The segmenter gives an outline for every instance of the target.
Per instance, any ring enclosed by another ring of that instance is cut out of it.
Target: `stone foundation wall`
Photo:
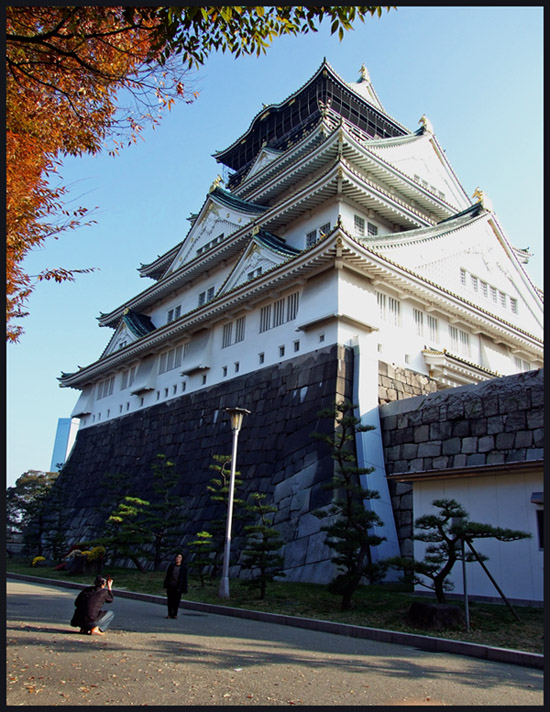
[[[437,382],[428,376],[399,367],[379,361],[379,386],[378,390],[381,419],[384,412],[384,405],[391,402],[400,401],[416,396],[437,392]],[[413,526],[413,508],[412,485],[405,483],[397,483],[390,480],[388,483],[398,538],[402,556],[412,556],[413,547],[411,538]],[[384,444],[386,445],[389,438],[386,434]],[[385,447],[385,459],[387,456],[387,448]],[[384,425],[382,420],[382,428],[384,432]]]
[[[238,406],[252,411],[244,419],[238,442],[237,466],[243,483],[236,496],[244,499],[252,492],[265,492],[269,501],[278,507],[275,523],[285,542],[284,553],[285,571],[289,580],[328,581],[332,568],[329,551],[323,542],[325,535],[319,531],[320,523],[310,512],[329,503],[332,494],[321,486],[333,475],[333,461],[325,445],[311,438],[310,433],[333,427],[331,422],[320,421],[317,415],[320,409],[331,406],[337,398],[352,399],[353,350],[340,346],[333,346],[229,381],[80,431],[71,454],[58,481],[65,497],[67,542],[94,538],[102,534],[105,520],[112,508],[113,475],[126,474],[132,483],[132,494],[147,499],[155,497],[151,487],[152,464],[160,452],[172,460],[181,476],[175,492],[185,498],[181,539],[182,547],[214,518],[221,518],[226,514],[223,506],[212,504],[206,488],[215,473],[209,469],[213,454],[231,454],[232,436],[225,407]],[[231,575],[238,574],[239,551],[242,540],[239,521],[234,520],[232,542],[235,564]]]

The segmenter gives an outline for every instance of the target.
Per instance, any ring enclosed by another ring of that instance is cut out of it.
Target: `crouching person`
[[[97,576],[93,585],[82,590],[77,597],[75,601],[75,612],[71,621],[71,626],[80,628],[80,633],[102,635],[107,630],[115,615],[113,611],[103,611],[101,606],[105,603],[111,603],[114,599],[114,595],[112,592],[112,579],[108,577]]]

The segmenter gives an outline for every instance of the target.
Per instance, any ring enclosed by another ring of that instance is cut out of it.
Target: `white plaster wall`
[[[452,498],[459,502],[467,511],[471,520],[505,528],[517,529],[531,533],[533,538],[510,542],[500,542],[494,539],[475,539],[473,545],[476,550],[489,557],[485,564],[507,598],[534,601],[543,601],[543,552],[539,547],[536,523],[536,505],[530,502],[532,493],[543,491],[543,475],[539,474],[487,476],[439,480],[430,482],[415,482],[413,488],[413,518],[438,511],[431,504],[435,498]],[[468,593],[472,595],[499,597],[498,593],[478,562],[467,563],[466,571]],[[454,593],[463,593],[462,566],[460,562],[452,569],[450,580],[455,584]],[[422,559],[426,543],[414,542],[415,558]]]

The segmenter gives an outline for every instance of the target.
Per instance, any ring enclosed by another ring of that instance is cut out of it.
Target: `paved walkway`
[[[177,620],[166,619],[164,606],[145,601],[118,597],[112,605],[116,615],[112,628],[103,637],[83,636],[69,626],[76,591],[48,585],[13,580],[7,583],[7,702],[9,706],[73,705],[194,705],[198,706],[347,705],[484,705],[543,705],[542,670],[456,655],[423,651],[412,647],[257,621],[182,609]]]

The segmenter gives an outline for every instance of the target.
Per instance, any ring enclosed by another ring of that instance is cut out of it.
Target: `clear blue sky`
[[[49,470],[58,418],[69,417],[80,392],[59,388],[57,378],[99,358],[113,331],[98,326],[96,316],[111,310],[152,283],[138,276],[139,264],[149,262],[181,240],[189,230],[188,215],[200,209],[210,185],[222,167],[210,156],[239,138],[263,104],[279,103],[312,77],[325,56],[337,73],[349,82],[358,78],[360,65],[365,62],[378,95],[388,114],[413,131],[425,112],[459,179],[470,196],[478,185],[490,196],[496,213],[513,244],[535,253],[526,269],[536,285],[542,286],[543,254],[542,221],[542,109],[543,11],[541,7],[401,7],[357,26],[340,41],[330,35],[328,24],[318,34],[276,40],[264,57],[234,59],[228,55],[214,55],[191,80],[200,95],[193,105],[177,105],[155,131],[146,130],[144,139],[113,158],[106,155],[66,160],[62,173],[76,204],[97,207],[97,225],[69,233],[29,256],[25,266],[31,275],[46,267],[100,268],[92,274],[80,276],[74,284],[41,283],[29,301],[31,315],[20,322],[26,331],[19,344],[7,346],[8,487],[27,469]]]

